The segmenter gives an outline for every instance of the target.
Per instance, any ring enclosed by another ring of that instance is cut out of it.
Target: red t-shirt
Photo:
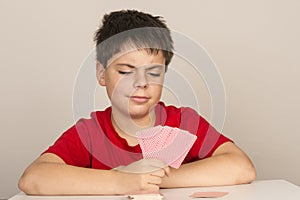
[[[81,119],[73,126],[65,132],[63,134],[54,144],[47,149],[44,153],[54,153],[65,161],[66,164],[82,167],[85,167],[99,169],[111,169],[121,165],[127,165],[142,158],[142,152],[139,144],[135,146],[129,146],[126,140],[119,136],[113,127],[111,120],[111,107],[108,107],[106,110],[93,112],[90,119]],[[197,112],[190,108],[186,107],[177,108],[173,106],[166,106],[161,102],[155,107],[156,117],[156,125],[175,127],[188,131],[198,137],[183,162],[184,164],[205,158],[210,157],[217,148],[222,144],[231,140],[218,132],[202,117],[197,114]]]

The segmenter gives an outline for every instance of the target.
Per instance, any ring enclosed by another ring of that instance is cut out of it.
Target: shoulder
[[[109,107],[104,110],[99,111],[95,111],[91,113],[89,118],[81,118],[77,121],[76,125],[81,124],[90,125],[96,123],[96,124],[100,124],[104,123],[109,120],[110,120],[111,111],[111,107]]]
[[[108,108],[102,111],[95,111],[90,114],[90,117],[86,118],[81,118],[75,123],[74,128],[75,128],[77,133],[82,137],[90,137],[91,135],[95,135],[99,133],[99,131],[102,132],[104,128],[110,125],[111,123],[110,119],[111,107],[108,107]]]

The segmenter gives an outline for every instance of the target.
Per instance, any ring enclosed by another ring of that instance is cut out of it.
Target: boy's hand
[[[132,173],[147,173],[155,171],[160,169],[164,169],[166,175],[168,175],[170,171],[169,167],[163,161],[156,159],[143,159],[136,161],[126,166],[119,166],[113,169],[115,170]]]
[[[125,194],[153,193],[157,193],[163,177],[166,176],[170,173],[170,168],[166,164],[159,160],[155,159],[141,159],[141,160],[134,162],[127,166],[120,166],[114,169],[120,173],[119,176],[120,183],[119,188],[120,193]]]

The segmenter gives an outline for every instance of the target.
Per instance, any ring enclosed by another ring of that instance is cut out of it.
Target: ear
[[[105,79],[105,69],[102,64],[98,61],[97,60],[96,67],[96,74],[98,82],[101,86],[106,86]]]

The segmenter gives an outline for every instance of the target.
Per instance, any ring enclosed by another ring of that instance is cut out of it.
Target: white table
[[[232,200],[300,200],[300,187],[293,184],[284,180],[265,180],[263,181],[256,181],[251,184],[230,186],[216,187],[210,187],[188,188],[166,189],[162,189],[161,191],[164,195],[166,200],[191,200],[194,198],[188,197],[195,192],[217,191],[228,192],[228,194],[222,197],[213,199]],[[103,200],[125,200],[128,198],[124,196],[28,196],[21,192],[8,200]]]

